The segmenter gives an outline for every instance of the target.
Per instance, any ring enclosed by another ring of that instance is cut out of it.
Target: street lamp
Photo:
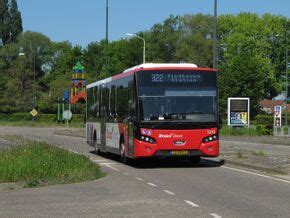
[[[146,63],[145,58],[146,52],[145,54],[146,50],[145,51],[146,47],[145,39],[135,34],[127,33],[126,35],[128,36],[132,36],[142,40],[143,42],[143,63]]]
[[[34,56],[36,56],[34,52],[33,57],[33,111],[35,108],[35,85],[36,69],[36,62],[35,64],[36,60],[35,62],[36,57]],[[26,56],[26,55],[23,50],[23,48],[20,48],[18,56]],[[33,121],[35,120],[33,115]]]

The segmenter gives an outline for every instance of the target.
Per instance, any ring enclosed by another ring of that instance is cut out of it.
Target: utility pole
[[[288,26],[286,26],[286,34],[285,32],[286,38],[286,47],[285,51],[286,55],[285,53],[286,65],[286,73],[285,71],[286,77],[286,97],[285,95],[286,99],[286,108],[285,121],[285,125],[288,126],[288,97],[289,99],[288,93],[289,89],[288,91],[288,70],[289,66],[288,59]]]
[[[214,23],[213,40],[213,68],[217,68],[217,0],[214,0]]]
[[[108,73],[108,18],[109,14],[108,16],[109,11],[108,6],[108,0],[106,0],[106,41],[105,56],[106,56],[105,59],[106,59],[105,62],[106,62],[105,64],[106,70],[107,75]]]

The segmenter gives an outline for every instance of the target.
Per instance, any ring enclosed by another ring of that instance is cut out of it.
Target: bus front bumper
[[[159,149],[159,148],[158,144],[153,144],[144,142],[137,140],[135,140],[135,145],[134,158],[155,157],[172,157],[176,156],[187,157],[195,156],[206,157],[217,157],[219,154],[219,140],[215,141],[206,143],[201,143],[196,149],[195,147],[197,146],[190,146],[193,148],[186,148],[178,147],[166,149]]]

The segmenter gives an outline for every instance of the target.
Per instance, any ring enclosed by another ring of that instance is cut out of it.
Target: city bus
[[[218,133],[219,121],[217,89],[217,70],[209,68],[201,68],[194,64],[183,64],[144,64],[133,67],[111,77],[87,85],[87,108],[86,137],[87,143],[95,148],[97,152],[108,152],[120,155],[120,159],[125,163],[130,159],[137,159],[155,157],[182,157],[198,163],[201,157],[217,157],[219,153],[219,140]]]

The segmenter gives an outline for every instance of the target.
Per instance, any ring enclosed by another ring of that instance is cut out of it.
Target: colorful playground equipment
[[[80,62],[77,62],[77,63],[73,68],[72,82],[72,86],[70,94],[70,102],[71,104],[75,104],[80,101],[86,101],[86,83],[84,67],[82,66]]]
[[[64,95],[62,99],[59,99],[58,106],[58,122],[63,122],[68,119],[66,115],[67,113],[71,112],[71,105],[75,105],[79,102],[83,103],[86,102],[87,95],[86,94],[86,85],[85,72],[84,68],[80,62],[78,61],[74,67],[73,68],[72,81],[72,85],[70,91],[65,91]]]

